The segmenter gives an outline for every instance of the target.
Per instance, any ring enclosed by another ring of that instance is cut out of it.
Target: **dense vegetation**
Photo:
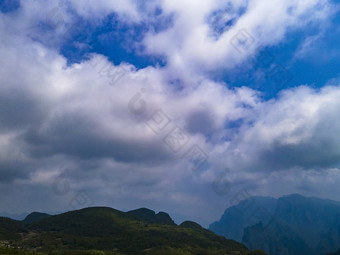
[[[111,208],[98,207],[79,210],[53,216],[39,215],[35,214],[31,223],[19,222],[4,218],[0,224],[1,247],[0,254],[8,254],[65,255],[75,255],[79,254],[94,255],[170,255],[225,255],[230,254],[259,255],[264,253],[260,251],[251,252],[243,245],[235,241],[216,235],[193,222],[186,222],[177,227],[168,214],[164,213],[155,214],[152,210],[144,209],[137,210],[126,213]]]
[[[325,255],[340,255],[340,248],[339,250],[333,253],[328,253]]]

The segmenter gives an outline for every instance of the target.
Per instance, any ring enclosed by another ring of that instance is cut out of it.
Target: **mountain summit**
[[[26,216],[24,220],[23,219],[23,223],[27,224],[32,223],[36,221],[50,217],[51,215],[44,213],[37,212],[33,212]]]
[[[128,212],[128,214],[132,215],[134,217],[138,220],[146,221],[146,222],[162,224],[169,225],[176,225],[169,215],[168,214],[164,212],[160,212],[156,214],[155,212],[149,209],[145,208],[142,208],[134,210]]]

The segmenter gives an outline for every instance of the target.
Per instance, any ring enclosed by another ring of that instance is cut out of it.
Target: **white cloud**
[[[98,18],[103,18],[107,15],[115,12],[121,15],[124,20],[129,21],[127,20],[134,21],[140,21],[140,16],[137,9],[137,4],[134,0],[121,1],[113,0],[115,1],[101,0],[96,1],[84,0],[78,0],[74,1],[70,1],[70,3],[75,9],[78,14],[86,19],[90,19],[94,17]]]
[[[217,69],[234,67],[255,52],[256,48],[275,44],[283,40],[287,32],[298,28],[302,28],[312,22],[314,23],[326,20],[331,15],[332,11],[330,3],[324,0],[316,1],[304,0],[306,1],[251,1],[247,4],[245,4],[246,12],[240,16],[233,26],[222,34],[217,40],[211,36],[209,24],[207,22],[207,18],[214,10],[225,9],[229,6],[220,1],[201,1],[199,2],[187,0],[178,2],[174,1],[164,1],[163,6],[164,10],[169,13],[175,12],[175,18],[174,26],[165,31],[155,34],[151,32],[145,37],[144,42],[147,48],[147,52],[153,54],[161,54],[167,56],[169,61],[169,65],[176,69],[189,73],[196,71],[208,71]],[[244,31],[247,33],[240,36],[246,36],[251,43],[245,47],[239,46],[233,47],[234,44],[238,45],[235,36],[239,35],[240,31]],[[231,5],[241,5],[239,1],[233,1]],[[231,11],[240,10],[236,6],[228,10]],[[182,76],[186,77],[185,73],[183,72]]]
[[[315,35],[307,37],[301,45],[300,45],[295,54],[295,58],[298,59],[302,59],[304,58],[314,50],[321,38],[321,34],[317,34],[319,35]]]
[[[317,174],[323,175],[319,182],[338,174],[340,143],[339,86],[327,86],[318,91],[303,86],[285,91],[276,99],[263,101],[258,92],[246,87],[232,89],[226,84],[215,82],[195,71],[236,65],[243,57],[230,44],[230,40],[239,29],[244,28],[255,37],[256,41],[246,54],[250,54],[255,46],[276,43],[282,39],[289,28],[305,25],[311,20],[304,17],[317,7],[317,14],[321,19],[329,11],[326,1],[280,1],[274,4],[268,1],[254,1],[231,29],[225,32],[217,41],[209,35],[209,28],[205,21],[207,15],[223,4],[219,1],[202,1],[198,3],[186,0],[160,2],[167,13],[175,12],[175,22],[173,27],[157,35],[149,34],[144,41],[150,53],[165,54],[171,59],[168,67],[152,67],[136,70],[129,64],[114,66],[104,57],[96,54],[88,61],[66,67],[66,60],[56,50],[34,40],[21,29],[25,26],[20,23],[34,18],[29,15],[44,17],[35,7],[39,4],[33,1],[33,5],[24,4],[21,18],[16,23],[14,18],[1,14],[0,27],[1,42],[0,53],[0,98],[7,108],[0,112],[0,158],[1,191],[1,209],[16,211],[28,206],[42,208],[41,201],[51,210],[58,208],[70,209],[69,202],[74,194],[69,193],[66,198],[52,193],[51,179],[62,168],[71,168],[71,172],[66,178],[74,192],[85,190],[93,196],[95,203],[130,209],[135,206],[148,206],[164,210],[176,208],[183,213],[209,217],[215,216],[209,205],[215,203],[207,191],[213,192],[210,184],[227,166],[231,170],[228,176],[235,186],[242,184],[251,186],[257,193],[261,191],[258,185],[273,182],[265,188],[268,193],[280,193],[279,188],[290,183],[298,170],[300,179],[307,178],[303,186],[306,191],[318,182]],[[196,172],[191,170],[191,163],[182,156],[195,143],[209,155],[209,166]],[[176,126],[183,130],[190,140],[177,154],[164,142],[164,137]],[[102,15],[116,8],[117,3],[102,1],[95,8],[75,2],[76,10],[83,16]],[[169,124],[156,133],[145,124],[159,108],[169,117]],[[172,75],[176,77],[185,76],[183,89],[167,83]],[[117,10],[134,15],[134,5],[121,5]],[[283,190],[286,192],[294,191],[302,187],[297,184]],[[37,198],[33,204],[28,205],[28,195]],[[20,184],[26,196],[14,190]],[[133,112],[129,104],[135,96],[135,102]],[[65,23],[72,22],[71,16],[66,16]],[[2,198],[9,193],[14,199]],[[110,68],[111,76],[102,69]],[[275,178],[287,173],[286,178]],[[12,188],[6,183],[15,183]]]
[[[337,116],[340,106],[339,102],[340,90],[339,86],[323,87],[320,92],[304,86],[284,91],[278,99],[265,102],[257,107],[254,113],[252,126],[247,126],[240,132],[238,142],[233,143],[232,150],[240,152],[240,156],[232,160],[237,167],[241,165],[250,171],[268,171],[279,170],[292,167],[296,165],[304,168],[315,167],[321,168],[339,164],[340,156],[340,141],[338,134],[340,130],[340,120]]]

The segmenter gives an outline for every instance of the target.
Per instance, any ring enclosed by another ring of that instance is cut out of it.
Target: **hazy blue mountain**
[[[335,251],[340,248],[340,202],[312,197],[305,197],[298,194],[291,194],[293,195],[284,196],[277,199],[271,198],[263,198],[255,197],[242,201],[237,205],[227,209],[219,221],[212,224],[209,229],[218,234],[221,234],[229,238],[241,241],[251,249],[262,249],[271,255],[281,255],[285,254],[292,255],[319,255]]]
[[[259,217],[258,213],[260,213],[260,208],[264,207],[268,212],[271,216],[274,212],[276,207],[277,201],[275,198],[269,197],[262,197],[258,196],[256,197],[252,197],[248,199],[242,201],[238,204],[227,209],[222,216],[219,221],[214,222],[209,226],[209,230],[213,231],[215,233],[240,242],[242,241],[243,233],[244,228],[259,222],[257,218]],[[263,217],[261,215],[261,220]]]
[[[18,220],[20,221],[24,219],[29,213],[25,212],[20,214],[14,214],[5,212],[1,212],[0,215],[0,217],[4,217],[9,218],[14,220]]]
[[[337,214],[335,219],[330,228],[327,232],[327,233],[322,235],[320,240],[322,241],[318,242],[317,249],[320,253],[323,251],[334,251],[340,248],[340,215],[338,214]],[[338,252],[340,253],[340,249]]]
[[[325,254],[327,255],[340,255],[340,249],[335,252]]]
[[[256,247],[256,249],[260,249],[265,250],[268,254],[273,255],[292,255],[313,254],[313,253],[304,240],[299,235],[299,234],[286,225],[281,224],[275,221],[272,225],[270,232],[266,227],[266,225],[263,225],[262,222],[246,228],[244,230],[243,243],[247,244],[249,248],[250,247]]]
[[[331,230],[332,228],[340,226],[336,220],[340,214],[340,203],[336,201],[319,199],[312,197],[308,198],[295,194],[279,198],[276,210],[275,215],[279,221],[288,226],[297,233],[298,233],[315,254],[322,254],[340,248],[340,240],[338,237],[334,246],[327,245],[323,241]],[[325,244],[322,246],[321,242]]]

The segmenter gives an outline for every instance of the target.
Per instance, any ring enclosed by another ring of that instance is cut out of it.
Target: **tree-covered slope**
[[[38,221],[42,219],[49,218],[51,215],[44,213],[36,212],[34,212],[26,216],[24,220],[22,221],[25,225],[26,224],[32,223]]]
[[[126,254],[141,255],[148,254],[152,255],[160,254],[164,255],[169,254],[181,254],[185,255],[196,254],[208,255],[233,254],[251,254],[245,246],[235,241],[219,236],[208,230],[199,227],[193,223],[177,226],[166,213],[160,213],[156,214],[152,211],[147,209],[143,209],[125,213],[111,208],[101,207],[93,207],[53,216],[24,225],[22,222],[21,228],[17,229],[20,238],[13,239],[9,238],[6,239],[12,243],[12,247],[23,247],[24,250],[29,250],[37,252],[53,254],[63,254],[59,252],[67,254],[76,254],[79,252],[84,252],[96,254],[100,251],[105,252],[103,254]],[[12,222],[14,225],[18,222]]]

